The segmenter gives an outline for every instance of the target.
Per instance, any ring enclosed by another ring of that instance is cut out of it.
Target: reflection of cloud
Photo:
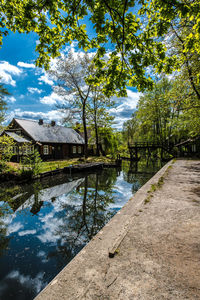
[[[25,230],[18,233],[19,236],[23,236],[33,234],[37,233],[36,232],[36,230]]]
[[[19,230],[24,228],[24,225],[19,222],[15,222],[17,223],[10,224],[8,227],[8,232],[7,230],[8,234],[9,234],[19,231]]]
[[[73,206],[73,210],[75,209],[75,205],[79,205],[77,198],[75,202],[72,201],[74,200],[70,197],[70,193],[83,182],[83,178],[50,188],[44,189],[39,197],[40,200],[46,201],[50,201],[53,196],[58,200],[52,203],[53,207],[52,211],[45,215],[39,215],[39,218],[42,224],[43,222],[42,228],[42,232],[37,236],[39,240],[43,243],[55,243],[59,240],[61,240],[61,244],[64,243],[63,240],[70,235],[71,237],[73,232],[62,232],[62,234],[57,234],[60,228],[67,225],[68,219],[64,219],[60,217],[59,212],[63,211],[63,206]]]
[[[41,258],[41,262],[43,263],[47,263],[49,261],[46,257],[46,253],[43,251],[39,251],[37,255],[37,257]]]
[[[32,277],[28,275],[26,276],[22,274],[20,274],[18,270],[14,270],[8,274],[6,278],[7,279],[12,279],[16,280],[25,288],[27,288],[35,291],[35,293],[39,293],[43,287],[47,285],[47,283],[45,282],[43,282],[43,273],[41,272],[37,274],[35,278],[30,278]]]
[[[132,184],[130,184],[124,181],[123,177],[123,173],[121,172],[120,176],[118,177],[114,187],[113,188],[114,192],[115,190],[115,202],[110,204],[109,207],[112,208],[122,208],[125,204],[132,196],[132,192],[131,188]]]
[[[60,235],[56,235],[57,230],[59,227],[60,226],[64,225],[63,220],[58,217],[55,217],[53,212],[50,213],[41,218],[41,222],[45,223],[42,225],[43,233],[37,236],[39,240],[43,243],[55,243],[60,239]]]
[[[40,250],[37,255],[39,257],[44,257],[45,256],[45,252],[41,250]]]

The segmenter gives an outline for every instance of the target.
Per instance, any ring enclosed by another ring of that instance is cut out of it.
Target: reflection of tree
[[[31,209],[30,212],[35,215],[39,212],[44,202],[39,200],[39,196],[41,196],[42,190],[42,186],[40,182],[35,182],[33,185],[33,190],[34,200],[34,204],[33,204]]]
[[[41,199],[43,194],[43,190],[47,189],[48,188],[53,188],[59,186],[68,184],[68,182],[66,182],[66,177],[53,176],[55,177],[50,177],[42,181],[36,181],[31,184],[10,186],[12,187],[4,186],[5,187],[0,186],[0,199],[8,204],[14,213],[21,205],[22,205],[27,201],[26,205],[32,206],[30,210],[32,214],[37,214],[40,210],[44,202]],[[55,201],[56,197],[52,197],[52,201]]]
[[[82,247],[108,222],[115,212],[108,208],[110,204],[114,203],[114,198],[112,189],[116,181],[116,170],[106,170],[100,175],[99,173],[87,175],[83,184],[79,187],[78,196],[81,200],[81,204],[70,208],[70,210],[68,205],[63,205],[63,209],[68,213],[68,219],[64,215],[62,225],[59,226],[56,233],[59,237],[62,237],[62,243],[60,239],[57,245],[56,252],[49,253],[49,256],[54,256],[63,263],[63,258],[66,263],[71,260]]]
[[[9,212],[7,205],[4,205],[0,207],[0,256],[2,256],[4,251],[8,246],[10,239],[10,237],[7,237],[7,227],[8,225],[3,221],[6,216]]]
[[[4,251],[8,246],[10,239],[11,238],[6,236],[7,232],[7,228],[2,226],[5,225],[0,222],[0,256],[2,256]]]
[[[124,181],[125,181],[132,184],[132,190],[133,194],[135,192],[143,185],[158,171],[161,166],[159,160],[156,165],[156,163],[147,164],[147,162],[145,161],[142,161],[138,162],[130,162],[125,164],[124,166],[123,173],[123,177]]]
[[[39,182],[34,182],[33,184],[25,187],[18,185],[8,188],[8,187],[0,189],[0,199],[2,195],[2,197],[3,201],[7,203],[13,211],[14,212],[33,195],[34,199],[33,209],[34,212],[37,206],[38,207],[39,198],[38,198],[41,191],[43,187],[41,183]],[[40,206],[41,208],[41,203]]]

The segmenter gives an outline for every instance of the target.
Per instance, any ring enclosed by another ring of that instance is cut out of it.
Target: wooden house
[[[45,124],[41,118],[39,121],[23,119],[14,118],[7,129],[1,133],[1,135],[5,134],[13,138],[16,144],[13,148],[14,155],[13,158],[14,161],[20,161],[21,156],[31,153],[33,149],[37,149],[40,155],[43,160],[59,159],[63,159],[71,157],[78,157],[84,155],[84,140],[82,136],[77,132],[74,129],[56,125],[55,121],[51,121],[51,124],[46,123]]]

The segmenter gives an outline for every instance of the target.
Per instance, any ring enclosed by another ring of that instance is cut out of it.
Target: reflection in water
[[[42,181],[35,182],[30,185],[0,188],[0,264],[1,268],[0,279],[0,299],[31,299],[58,273],[111,218],[126,202],[136,190],[150,178],[156,170],[144,169],[145,166],[141,164],[137,165],[125,164],[122,172],[116,169],[106,169],[92,174],[88,173],[80,176],[77,175],[73,177],[65,175],[48,178]]]

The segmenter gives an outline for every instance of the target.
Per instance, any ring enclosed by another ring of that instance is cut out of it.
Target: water
[[[10,187],[5,185],[0,187],[0,299],[3,300],[29,300],[33,299],[90,240],[128,200],[158,169],[158,167],[147,167],[141,163],[137,166],[124,163],[122,171],[115,169],[107,169],[93,173],[87,173],[71,176],[65,174],[48,178],[44,180],[21,186]]]

